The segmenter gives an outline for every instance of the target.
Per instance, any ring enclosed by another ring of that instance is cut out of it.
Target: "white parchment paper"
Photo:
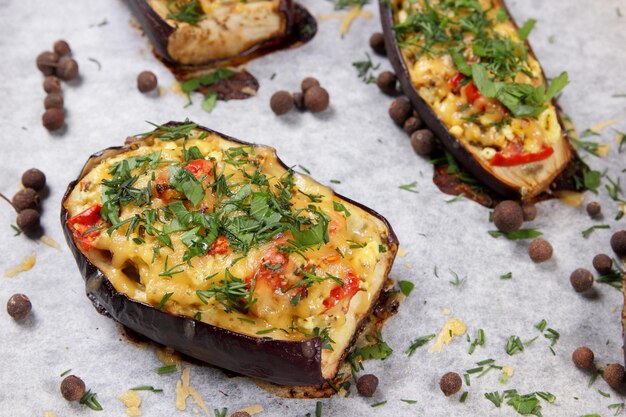
[[[413,292],[384,330],[384,338],[395,351],[386,361],[366,361],[366,371],[378,375],[381,384],[374,398],[349,397],[323,400],[323,416],[513,416],[518,414],[505,404],[498,410],[482,394],[516,388],[522,393],[547,390],[558,397],[554,405],[544,404],[543,416],[614,415],[606,406],[624,401],[600,379],[589,389],[588,375],[574,368],[569,357],[578,345],[590,345],[599,363],[623,362],[620,317],[622,294],[609,286],[598,284],[592,296],[578,296],[569,285],[569,275],[576,267],[590,267],[594,254],[610,251],[609,237],[625,225],[614,221],[617,207],[604,190],[586,198],[601,200],[606,218],[592,221],[583,211],[552,200],[539,205],[539,216],[532,226],[540,229],[555,247],[554,259],[540,266],[529,262],[525,244],[489,237],[488,210],[465,200],[450,205],[433,184],[430,163],[414,155],[405,134],[392,123],[386,113],[391,99],[359,80],[351,63],[365,58],[370,33],[381,30],[375,3],[365,7],[375,18],[355,20],[352,30],[342,39],[339,34],[339,19],[319,20],[319,32],[313,41],[303,47],[269,55],[247,65],[262,83],[257,98],[218,104],[211,115],[202,111],[199,96],[192,107],[184,107],[185,99],[169,89],[175,79],[154,57],[147,41],[131,23],[130,11],[122,1],[91,0],[87,1],[0,0],[0,192],[10,196],[18,190],[20,174],[34,165],[48,174],[49,195],[44,202],[43,222],[47,234],[63,245],[60,251],[11,233],[16,215],[0,201],[0,268],[3,272],[34,252],[38,262],[32,270],[10,279],[0,275],[0,417],[42,416],[48,410],[60,416],[124,416],[125,410],[117,396],[135,385],[152,385],[165,391],[162,395],[141,391],[143,416],[179,416],[174,404],[174,386],[181,373],[158,376],[154,370],[161,365],[152,349],[141,348],[123,339],[113,321],[97,314],[85,296],[83,281],[63,240],[58,218],[62,193],[91,153],[109,146],[121,144],[127,135],[149,130],[146,120],[159,123],[188,118],[241,139],[275,146],[286,163],[305,166],[320,182],[341,181],[334,189],[384,214],[394,227],[407,256],[398,258],[391,276],[416,283]],[[508,4],[517,21],[539,19],[530,40],[549,77],[567,69],[572,81],[560,101],[581,130],[608,119],[619,118],[616,129],[626,130],[626,98],[611,96],[626,92],[626,17],[619,17],[617,7],[626,15],[624,0],[518,0]],[[227,407],[232,411],[253,404],[263,405],[263,416],[302,416],[315,410],[315,401],[280,399],[262,390],[247,378],[228,378],[216,368],[191,366],[191,384],[200,391],[210,409]],[[80,65],[81,81],[63,85],[68,127],[64,134],[49,134],[41,125],[43,102],[42,76],[35,67],[35,57],[60,37],[68,40]],[[279,119],[268,108],[270,95],[281,88],[296,92],[303,77],[316,76],[331,94],[331,110],[318,115],[294,112]],[[486,344],[470,356],[465,338],[457,339],[439,353],[428,353],[425,346],[409,358],[404,352],[414,338],[439,331],[450,316],[464,321],[472,338],[480,327],[486,332]],[[514,368],[515,374],[502,385],[499,370],[472,380],[467,401],[460,404],[458,394],[446,399],[438,389],[438,380],[447,370],[462,373],[487,357]],[[80,405],[67,403],[59,394],[60,373],[69,368],[84,379],[105,409],[99,414]],[[592,167],[624,181],[625,154],[618,155],[611,128],[595,139],[612,145],[608,158],[586,157]],[[4,311],[5,302],[15,292],[27,293],[33,304],[33,317],[18,325]],[[157,98],[140,94],[135,87],[137,73],[145,69],[155,71],[166,94]],[[533,326],[544,318],[561,336],[551,355],[548,342]],[[541,336],[523,352],[509,357],[504,345],[511,334],[526,340]],[[331,2],[320,0],[302,0],[315,15],[333,13]],[[580,232],[595,224],[610,224],[610,230],[597,230],[586,240]],[[398,189],[398,185],[417,182],[417,194]],[[372,57],[382,70],[390,67],[386,59]],[[452,286],[453,272],[466,282],[460,287]],[[185,415],[195,415],[190,399]],[[498,278],[512,271],[511,281]],[[387,400],[387,404],[374,408],[370,405]],[[417,400],[413,406],[399,399]]]

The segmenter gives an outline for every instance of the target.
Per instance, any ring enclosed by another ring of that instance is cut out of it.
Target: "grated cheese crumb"
[[[44,417],[57,417],[57,416],[54,412],[50,411],[46,411],[45,413],[44,411]]]
[[[448,345],[455,337],[465,335],[467,328],[464,322],[456,318],[452,318],[446,322],[441,331],[438,335],[435,344],[430,347],[428,351],[430,353],[436,352],[440,352],[444,345]]]
[[[576,207],[581,207],[584,201],[584,194],[580,192],[563,190],[554,192],[554,195],[562,202],[571,206]]]
[[[176,408],[180,411],[186,410],[186,400],[190,395],[197,405],[204,411],[207,416],[209,416],[209,411],[199,392],[194,388],[190,386],[190,368],[185,368],[182,373],[181,380],[177,381],[175,390],[176,398]]]
[[[5,277],[12,278],[16,276],[21,272],[25,272],[33,268],[36,262],[36,255],[35,253],[25,258],[20,264],[15,267],[8,270],[4,273]]]
[[[58,250],[60,250],[60,245],[51,237],[47,235],[43,235],[40,239],[40,241],[48,246]]]
[[[599,133],[606,128],[615,124],[619,122],[619,118],[615,118],[613,119],[607,120],[599,123],[591,127],[590,130],[594,132]]]
[[[354,20],[359,17],[367,19],[373,18],[373,14],[368,11],[362,11],[360,5],[355,5],[346,13],[341,13],[323,14],[319,16],[320,20],[343,19],[340,28],[340,32],[342,36],[346,34],[349,30]]]
[[[141,411],[139,408],[141,404],[141,397],[136,391],[130,390],[125,393],[118,396],[118,399],[124,404],[126,408],[126,412],[127,416],[132,417],[137,417],[141,416]]]

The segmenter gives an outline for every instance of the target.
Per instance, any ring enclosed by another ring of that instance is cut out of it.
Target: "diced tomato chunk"
[[[223,254],[227,253],[229,249],[229,242],[227,238],[223,235],[220,235],[213,243],[210,248],[209,248],[207,253],[208,255]]]
[[[93,248],[93,243],[100,234],[101,230],[95,230],[104,223],[100,215],[101,205],[95,205],[89,208],[67,220],[67,226],[71,229],[75,239],[78,241],[84,250],[88,251]]]
[[[327,299],[325,299],[323,303],[327,310],[333,307],[345,299],[351,300],[352,297],[359,291],[360,287],[360,279],[351,270],[343,280],[343,286],[338,286],[333,289]]]
[[[213,164],[211,161],[203,159],[198,159],[191,161],[183,167],[190,171],[194,176],[198,177],[202,177],[208,175],[212,172],[213,168]]]
[[[479,90],[473,82],[469,82],[465,87],[464,91],[469,103],[472,104],[478,99],[482,97]]]
[[[548,158],[555,152],[553,147],[544,145],[540,151],[535,153],[523,153],[523,151],[512,152],[507,148],[508,153],[505,155],[501,152],[497,152],[490,162],[490,165],[495,166],[512,166],[530,163],[540,161]]]
[[[459,72],[448,81],[449,84],[452,88],[454,90],[458,89],[458,88],[460,84],[465,78],[465,76],[461,73]]]
[[[281,290],[281,293],[285,291],[289,287],[289,283],[282,279],[282,275],[284,268],[288,263],[288,259],[287,255],[279,251],[277,246],[273,246],[263,257],[258,271],[256,274],[257,283],[262,282],[264,283],[274,290]],[[245,280],[250,284],[255,275],[252,275]]]

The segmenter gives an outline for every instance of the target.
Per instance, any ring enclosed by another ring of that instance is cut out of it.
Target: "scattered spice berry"
[[[406,121],[412,114],[413,109],[408,99],[404,97],[400,97],[393,100],[389,108],[389,115],[394,122],[402,127]]]
[[[39,212],[33,209],[25,209],[18,214],[16,221],[18,227],[27,235],[32,235],[39,231],[40,227],[40,216]]]
[[[59,78],[55,76],[51,75],[48,75],[44,80],[43,84],[43,88],[46,93],[61,93],[61,82]]]
[[[551,258],[553,254],[553,250],[552,246],[548,241],[544,239],[539,238],[533,240],[529,245],[528,249],[528,253],[532,261],[536,263],[539,263],[547,261]]]
[[[26,295],[22,294],[13,294],[9,299],[7,303],[7,312],[13,319],[18,321],[26,318],[30,313],[32,309],[32,305],[29,299]]]
[[[297,109],[301,111],[305,110],[304,101],[304,94],[300,92],[295,92],[292,94],[294,105]]]
[[[33,189],[37,191],[41,190],[45,187],[46,183],[46,177],[43,172],[36,168],[31,168],[23,173],[22,176],[21,181],[24,186],[25,187]]]
[[[137,75],[137,87],[140,92],[145,93],[152,91],[157,87],[158,81],[156,76],[153,72],[149,71],[143,71]]]
[[[405,122],[403,126],[404,131],[410,136],[415,132],[420,129],[423,125],[423,123],[420,117],[418,116],[413,116],[408,118]]]
[[[24,188],[16,193],[12,198],[12,202],[13,206],[18,213],[24,210],[29,209],[33,209],[38,210],[40,206],[40,198],[36,190],[29,188]]]
[[[78,377],[74,375],[69,375],[63,379],[60,388],[62,396],[68,401],[77,401],[81,399],[85,393],[85,383]]]
[[[510,233],[519,230],[523,223],[524,217],[522,208],[518,202],[511,200],[506,200],[497,204],[493,212],[493,222],[498,230],[504,233]]]
[[[570,282],[575,291],[580,293],[589,290],[593,286],[594,280],[593,274],[588,270],[584,268],[577,268],[570,276]]]
[[[304,93],[304,104],[307,109],[312,112],[315,113],[321,112],[327,109],[329,105],[329,96],[328,92],[323,88],[318,86],[314,86],[307,89]]]
[[[239,411],[230,415],[230,417],[251,417],[249,413],[244,411]]]
[[[626,230],[622,230],[613,234],[610,241],[610,244],[613,250],[618,256],[622,257],[626,256]]]
[[[37,67],[43,74],[47,76],[55,74],[55,69],[59,60],[59,57],[55,52],[46,51],[41,53],[37,56],[36,63]]]
[[[44,105],[45,109],[55,108],[62,109],[63,107],[64,101],[62,95],[58,93],[49,93],[44,100]]]
[[[71,53],[71,49],[68,43],[64,40],[58,40],[54,43],[53,48],[54,52],[60,56],[70,55]]]
[[[270,106],[272,111],[277,115],[283,115],[291,111],[294,105],[294,100],[292,94],[286,91],[282,90],[273,94],[270,100]]]
[[[371,35],[369,42],[370,46],[374,52],[380,55],[386,55],[386,48],[383,34],[379,32],[376,32]]]
[[[572,355],[572,360],[576,367],[580,369],[588,369],[592,367],[594,363],[594,359],[595,359],[593,351],[587,347],[583,346],[577,348]]]
[[[462,386],[462,382],[461,378],[459,374],[455,372],[448,372],[441,377],[439,384],[441,390],[445,396],[449,396],[455,394],[460,390]]]
[[[379,89],[384,93],[388,95],[394,95],[396,92],[397,77],[393,72],[389,71],[384,71],[379,74],[377,78],[376,83]]]
[[[596,201],[592,201],[586,206],[586,210],[589,216],[593,218],[599,216],[601,212],[601,205],[600,203]]]
[[[620,388],[623,384],[626,378],[626,372],[624,366],[620,364],[609,364],[604,368],[603,376],[608,385],[613,388]]]
[[[312,77],[307,77],[302,80],[301,85],[301,89],[304,94],[308,89],[309,89],[313,87],[320,87],[320,83],[319,82],[316,78]]]
[[[596,270],[596,271],[602,275],[606,275],[612,272],[612,259],[608,255],[604,254],[599,254],[594,257],[592,262],[593,266]]]
[[[45,111],[42,116],[42,124],[47,130],[52,131],[60,129],[64,126],[65,122],[65,117],[63,109],[54,108],[50,108]]]
[[[379,381],[375,375],[371,374],[367,374],[360,376],[357,382],[357,390],[360,395],[364,397],[372,397],[377,389]]]
[[[69,81],[74,79],[78,76],[79,70],[78,63],[73,59],[69,57],[65,56],[59,59],[56,70],[56,75],[61,79],[65,81]]]
[[[523,216],[524,221],[534,221],[537,215],[537,209],[535,205],[536,204],[528,203],[524,203],[526,204],[522,204],[522,208]]]
[[[429,155],[434,150],[435,144],[434,134],[430,130],[426,129],[421,129],[413,132],[410,138],[411,144],[414,150],[418,155],[425,156]]]

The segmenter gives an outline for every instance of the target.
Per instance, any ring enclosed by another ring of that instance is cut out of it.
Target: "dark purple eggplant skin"
[[[160,344],[171,347],[184,354],[210,364],[241,374],[281,385],[296,386],[322,385],[325,381],[321,370],[322,346],[320,337],[301,341],[284,341],[251,336],[232,331],[186,317],[158,310],[152,306],[135,300],[122,293],[117,292],[104,273],[100,270],[83,254],[74,240],[72,232],[67,225],[68,215],[64,203],[76,185],[91,168],[94,161],[129,150],[130,146],[112,147],[92,155],[82,169],[78,178],[69,184],[62,201],[60,219],[65,238],[85,282],[86,294],[98,312],[112,318],[127,327]],[[397,250],[399,242],[391,226],[385,218],[373,210],[338,194],[334,195],[361,208],[382,221],[388,231],[388,244]],[[256,146],[205,127],[199,126],[197,128],[220,136],[225,139],[245,145]],[[357,333],[361,330],[376,306],[373,302],[370,311],[357,327]],[[287,165],[278,157],[278,162],[287,170]],[[169,126],[182,125],[178,122],[168,122]],[[357,340],[356,333],[352,340],[352,344]],[[344,353],[344,358],[350,349],[350,345]]]

